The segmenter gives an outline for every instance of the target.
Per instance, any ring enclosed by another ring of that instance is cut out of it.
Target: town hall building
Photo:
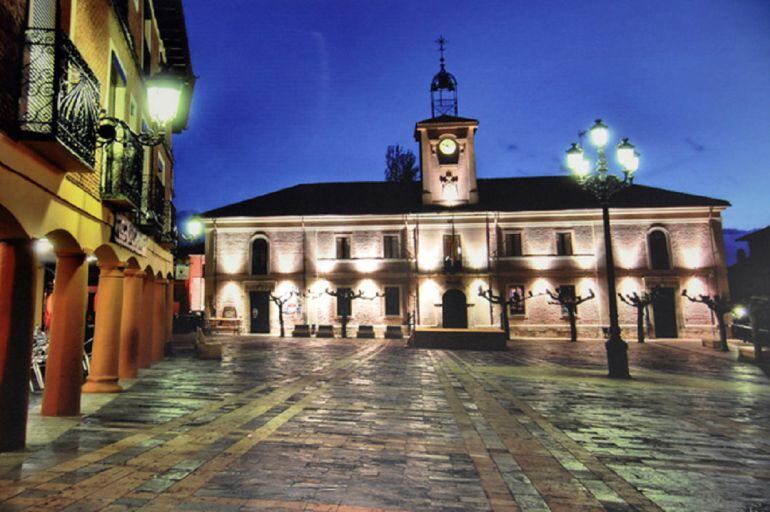
[[[372,326],[378,338],[402,326],[462,328],[499,328],[501,310],[478,295],[480,290],[529,298],[509,310],[511,337],[566,337],[570,329],[564,312],[546,293],[558,289],[574,296],[595,295],[595,299],[581,304],[577,313],[580,337],[599,338],[608,324],[601,208],[592,194],[582,189],[571,176],[478,179],[477,175],[475,141],[480,121],[458,116],[456,79],[444,67],[442,56],[441,67],[431,84],[431,117],[415,124],[414,135],[419,145],[421,180],[413,182],[355,182],[302,184],[212,210],[204,214],[206,255],[205,287],[207,315],[245,333],[278,334],[282,316],[289,334],[295,325],[309,325],[312,333],[322,326],[332,326],[338,336],[342,322],[350,319],[349,334],[354,336],[359,325]],[[657,298],[650,308],[650,334],[656,338],[699,337],[713,333],[717,321],[705,306],[687,301],[681,294],[726,294],[727,284],[720,212],[730,205],[725,201],[634,184],[613,197],[611,211],[618,293],[626,294],[658,287]],[[620,324],[626,339],[636,338],[636,310],[620,303]]]

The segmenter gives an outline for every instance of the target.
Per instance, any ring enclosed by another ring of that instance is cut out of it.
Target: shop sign
[[[148,238],[145,234],[141,233],[131,221],[124,214],[116,214],[113,232],[113,241],[119,245],[141,256],[145,256],[147,252]]]

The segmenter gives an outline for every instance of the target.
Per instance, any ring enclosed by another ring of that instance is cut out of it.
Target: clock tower
[[[445,70],[444,47],[445,41],[442,36],[438,41],[440,54],[440,69],[431,82],[431,118],[418,122],[415,128],[415,138],[420,146],[420,160],[422,180],[422,204],[450,207],[478,202],[478,193],[476,179],[474,137],[478,124],[478,120],[458,117],[457,96],[457,82],[453,75]]]

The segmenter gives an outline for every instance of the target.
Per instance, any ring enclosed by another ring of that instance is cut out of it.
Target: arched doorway
[[[467,309],[467,303],[465,294],[461,291],[457,289],[449,289],[444,293],[442,301],[442,324],[444,328],[468,328]]]

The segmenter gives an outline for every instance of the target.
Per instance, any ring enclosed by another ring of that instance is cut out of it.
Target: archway
[[[0,410],[2,414],[0,420],[0,452],[23,448],[25,444],[29,394],[29,382],[32,348],[32,331],[33,327],[35,266],[31,240],[16,218],[7,210],[0,205]]]
[[[445,328],[468,328],[467,309],[467,303],[465,294],[461,291],[457,289],[449,289],[444,294],[442,300],[442,326]]]

